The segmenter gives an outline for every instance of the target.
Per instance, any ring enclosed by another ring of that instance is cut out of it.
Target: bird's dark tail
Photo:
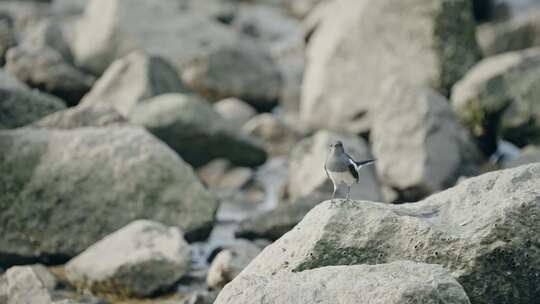
[[[371,160],[367,160],[356,162],[355,160],[355,165],[356,163],[357,167],[361,167],[367,165],[368,165],[375,162],[377,160],[373,159],[369,159]]]

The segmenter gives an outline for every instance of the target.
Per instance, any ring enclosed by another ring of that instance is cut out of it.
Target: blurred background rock
[[[540,128],[540,1],[532,0],[55,0],[1,1],[0,13],[0,274],[0,303],[213,303],[218,293],[264,248],[297,225],[312,208],[330,197],[332,187],[322,168],[330,142],[340,139],[354,159],[377,158],[376,166],[362,170],[359,184],[354,186],[351,198],[394,205],[415,202],[483,173],[539,162]],[[438,274],[442,281],[458,287],[452,296],[457,301],[464,300],[460,287],[449,275],[426,266],[404,265],[404,269]],[[484,294],[464,283],[472,303],[484,303],[480,299],[506,298],[506,294]],[[454,192],[469,198],[485,190],[482,183],[471,183],[472,190]],[[537,298],[524,292],[519,304]],[[461,283],[467,280],[451,273]],[[328,272],[313,274],[324,278]]]

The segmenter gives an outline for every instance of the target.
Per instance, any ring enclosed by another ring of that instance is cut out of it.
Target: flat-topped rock
[[[389,264],[373,265],[331,266],[295,273],[282,273],[269,277],[254,275],[245,275],[225,287],[216,300],[216,304],[280,303],[301,304],[319,303],[324,304],[339,303],[402,304],[411,303],[426,304],[430,303],[451,304],[469,304],[470,302],[462,286],[441,266],[408,262],[394,262]]]
[[[540,294],[538,288],[540,281],[540,254],[536,249],[540,244],[536,237],[540,232],[540,189],[540,164],[533,164],[511,169],[493,172],[465,180],[453,188],[431,196],[417,203],[398,205],[392,205],[362,201],[337,201],[338,207],[334,207],[327,201],[312,209],[296,227],[264,250],[230,285],[229,290],[235,290],[245,278],[257,276],[269,281],[275,276],[335,265],[379,264],[404,260],[443,265],[464,288],[473,303],[532,303]]]

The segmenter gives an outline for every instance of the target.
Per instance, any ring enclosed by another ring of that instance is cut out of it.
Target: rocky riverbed
[[[528,0],[296,0],[29,0],[0,2],[0,304],[272,304],[351,303],[532,304],[540,298],[540,122],[540,3]],[[322,167],[334,140],[342,140],[348,153],[358,160],[376,158],[375,166],[363,168],[348,201],[343,200],[345,186],[338,189],[336,205],[328,201],[333,189]]]

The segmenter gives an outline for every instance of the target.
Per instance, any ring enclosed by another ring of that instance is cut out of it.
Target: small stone
[[[182,231],[176,227],[168,227],[156,222],[145,220],[138,220],[107,236],[93,245],[69,262],[66,266],[66,275],[71,283],[81,289],[86,289],[96,293],[113,294],[124,296],[148,296],[161,289],[168,288],[188,272],[190,261],[190,251],[189,246],[184,239]]]
[[[235,127],[240,128],[248,121],[256,115],[256,111],[253,107],[248,104],[237,98],[232,97],[225,99],[221,100],[214,104],[214,110],[221,115],[224,119],[233,124]]]
[[[264,113],[254,117],[245,124],[242,128],[243,132],[256,139],[260,140],[265,146],[270,155],[275,156],[288,155],[300,137],[298,133],[278,118],[272,114]]]
[[[220,289],[237,276],[243,269],[262,249],[248,241],[241,240],[237,240],[233,245],[228,247],[220,252],[218,254],[213,260],[208,273],[207,280],[208,287],[209,286],[216,289]]]

